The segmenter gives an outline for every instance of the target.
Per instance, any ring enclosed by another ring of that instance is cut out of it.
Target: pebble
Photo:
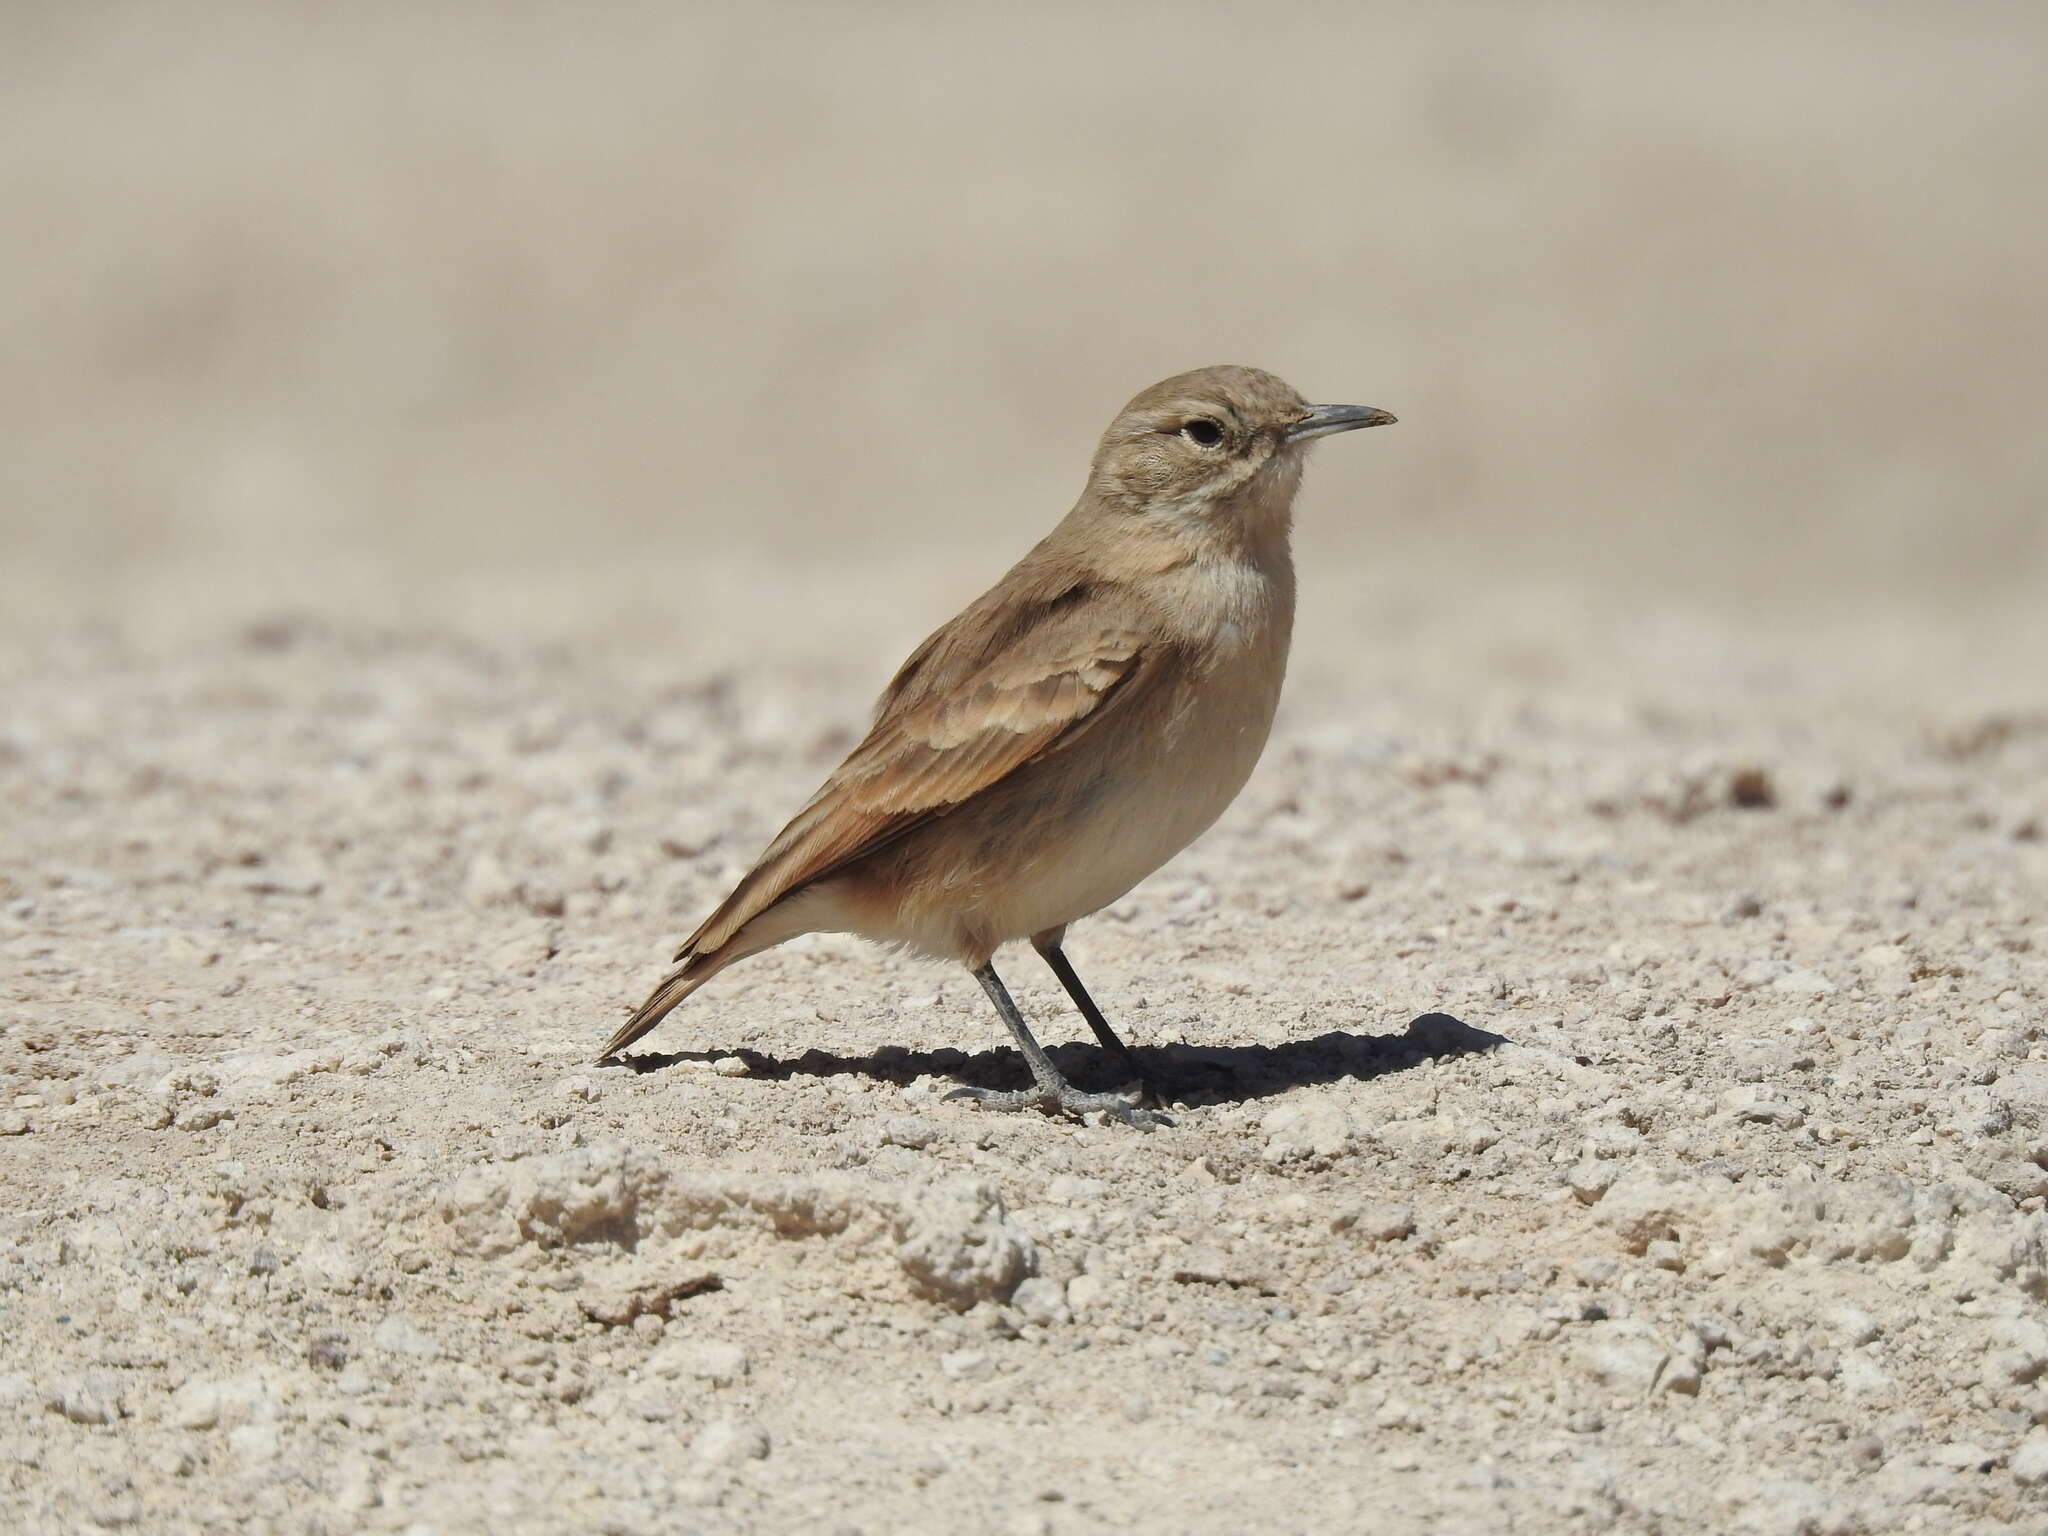
[[[718,1419],[706,1425],[692,1440],[691,1453],[700,1461],[714,1465],[735,1465],[748,1460],[763,1460],[769,1456],[771,1447],[770,1437],[763,1426],[752,1420]]]
[[[1830,1309],[1824,1316],[1824,1320],[1840,1345],[1844,1347],[1855,1348],[1872,1342],[1881,1337],[1883,1329],[1876,1319],[1860,1308],[1844,1305]]]
[[[1674,1371],[1675,1353],[1647,1324],[1631,1319],[1592,1322],[1575,1342],[1573,1354],[1578,1365],[1598,1382],[1633,1395],[1646,1396],[1655,1391],[1692,1393],[1699,1387],[1698,1363],[1688,1361]]]
[[[165,1417],[178,1428],[193,1430],[232,1429],[273,1415],[276,1405],[263,1378],[253,1373],[231,1378],[198,1379],[186,1382],[172,1394]]]
[[[89,1426],[110,1425],[124,1414],[119,1388],[92,1378],[78,1378],[58,1384],[46,1397],[46,1406],[72,1423]]]
[[[1077,1317],[1086,1317],[1092,1313],[1098,1313],[1110,1304],[1112,1292],[1108,1278],[1099,1274],[1077,1274],[1067,1284],[1067,1309]]]
[[[1576,1199],[1583,1205],[1593,1205],[1598,1203],[1615,1181],[1617,1174],[1615,1164],[1611,1161],[1588,1159],[1575,1165],[1567,1177],[1567,1184]]]
[[[1339,1157],[1355,1143],[1360,1129],[1340,1104],[1324,1093],[1309,1097],[1285,1100],[1266,1111],[1260,1126],[1266,1138],[1261,1156],[1269,1163],[1277,1164],[1309,1157],[1327,1159]]]
[[[1770,983],[1771,990],[1808,997],[1819,997],[1834,993],[1837,989],[1834,983],[1819,973],[1809,969],[1795,968],[1780,975]]]
[[[2010,1456],[2008,1466],[2011,1477],[2022,1486],[2033,1487],[2048,1484],[2048,1431],[2037,1428],[2028,1434]]]
[[[943,1128],[929,1120],[914,1115],[894,1115],[884,1120],[878,1133],[879,1144],[897,1146],[912,1150],[923,1150],[944,1139],[945,1135]]]
[[[1044,1276],[1034,1276],[1021,1281],[1011,1296],[1011,1302],[1027,1322],[1045,1326],[1071,1321],[1072,1315],[1068,1302],[1066,1289],[1055,1280]]]
[[[1355,1207],[1340,1214],[1333,1222],[1333,1230],[1348,1234],[1369,1244],[1393,1242],[1409,1236],[1415,1231],[1416,1223],[1413,1207],[1406,1203],[1375,1202]]]
[[[1930,1463],[1960,1472],[1988,1470],[1999,1458],[1984,1447],[1973,1442],[1958,1441],[1943,1443],[1932,1448],[1926,1455]]]
[[[745,1059],[738,1056],[729,1055],[717,1058],[711,1063],[711,1070],[718,1076],[729,1078],[749,1077],[751,1069]]]
[[[747,1376],[751,1369],[751,1361],[746,1349],[728,1341],[683,1339],[665,1343],[649,1357],[646,1368],[650,1374],[667,1377],[682,1377],[727,1387]]]

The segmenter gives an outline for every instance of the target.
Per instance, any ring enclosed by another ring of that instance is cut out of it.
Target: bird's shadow
[[[1132,1047],[1132,1055],[1169,1097],[1196,1105],[1249,1102],[1295,1088],[1344,1080],[1369,1080],[1411,1069],[1425,1061],[1488,1052],[1507,1042],[1507,1038],[1440,1012],[1415,1017],[1400,1034],[1366,1035],[1335,1031],[1277,1045],[1214,1047],[1186,1044]],[[992,1050],[966,1055],[956,1050],[922,1051],[887,1045],[866,1056],[844,1056],[814,1048],[793,1058],[776,1057],[744,1046],[610,1058],[639,1075],[690,1062],[706,1063],[733,1056],[746,1063],[749,1076],[768,1078],[862,1076],[901,1086],[927,1075],[951,1079],[965,1086],[1008,1088],[1026,1083],[1021,1061],[1014,1049]],[[1116,1088],[1116,1064],[1096,1045],[1070,1043],[1048,1048],[1057,1066],[1079,1087]]]

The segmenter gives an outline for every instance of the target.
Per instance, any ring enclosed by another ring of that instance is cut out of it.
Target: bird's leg
[[[1120,1069],[1140,1084],[1145,1099],[1155,1103],[1163,1102],[1148,1074],[1124,1042],[1120,1039],[1092,999],[1062,948],[1063,930],[1033,937],[1034,947],[1060,982],[1096,1036],[1103,1049],[1117,1061]]]
[[[1170,1121],[1152,1111],[1138,1108],[1120,1095],[1082,1093],[1066,1081],[1036,1041],[992,965],[985,963],[973,972],[1014,1038],[1035,1084],[1031,1089],[1008,1092],[962,1087],[946,1097],[974,1099],[985,1109],[1008,1111],[1033,1108],[1079,1116],[1098,1111],[1124,1123],[1147,1129]]]

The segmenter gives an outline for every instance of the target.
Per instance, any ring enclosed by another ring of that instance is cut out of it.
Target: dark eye
[[[1187,422],[1181,429],[1181,434],[1194,444],[1206,448],[1213,448],[1221,442],[1224,436],[1222,428],[1216,421],[1204,417]]]

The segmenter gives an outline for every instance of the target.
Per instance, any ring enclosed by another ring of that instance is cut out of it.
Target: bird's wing
[[[1071,589],[1046,600],[991,609],[977,605],[925,643],[890,684],[871,732],[769,846],[753,869],[679,951],[677,958],[714,952],[752,920],[784,897],[857,861],[994,786],[1026,764],[1064,747],[1140,689],[1160,651],[1081,589]]]

